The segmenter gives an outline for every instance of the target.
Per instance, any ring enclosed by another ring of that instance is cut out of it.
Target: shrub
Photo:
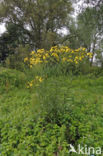
[[[27,45],[24,47],[20,45],[17,49],[16,47],[15,53],[11,55],[8,56],[5,61],[5,64],[7,68],[18,69],[16,70],[24,71],[25,69],[24,61],[23,61],[25,57],[29,55],[30,47],[31,46]]]
[[[5,68],[1,68],[0,75],[0,85],[1,87],[6,89],[7,90],[11,89],[13,86],[13,88],[16,87],[24,87],[25,84],[27,80],[25,74],[22,72],[15,70],[13,70]]]

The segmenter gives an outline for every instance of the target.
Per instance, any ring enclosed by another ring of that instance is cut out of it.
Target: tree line
[[[103,43],[103,2],[99,0],[83,0],[81,5],[78,9],[78,13],[74,19],[73,15],[75,11],[76,4],[79,4],[81,0],[53,0],[2,0],[0,3],[0,22],[2,23],[4,22],[6,26],[6,31],[0,37],[0,61],[4,61],[8,56],[18,54],[21,47],[26,48],[28,45],[30,50],[34,49],[36,50],[41,48],[50,49],[51,46],[62,45],[60,44],[71,46],[69,47],[73,49],[81,47],[79,46],[85,47],[89,51],[93,53],[93,57],[91,60],[91,66],[93,63],[93,59],[95,55],[98,61],[103,64],[102,52],[103,50],[102,41]],[[59,31],[65,28],[68,33],[64,35]]]

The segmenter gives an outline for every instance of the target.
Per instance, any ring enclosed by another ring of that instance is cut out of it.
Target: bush
[[[6,67],[9,68],[16,69],[22,71],[26,70],[25,69],[24,60],[25,57],[29,55],[30,48],[29,45],[24,46],[26,47],[20,46],[17,48],[16,49],[14,54],[12,55],[10,55],[6,58],[5,63]]]
[[[15,70],[13,70],[5,68],[0,68],[1,72],[0,70],[0,86],[8,91],[10,89],[13,87],[13,88],[16,87],[24,87],[27,81],[25,74],[19,71]]]

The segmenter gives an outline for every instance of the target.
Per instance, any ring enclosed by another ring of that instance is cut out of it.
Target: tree
[[[0,60],[5,60],[5,59],[8,55],[13,54],[16,52],[16,48],[21,45],[26,46],[24,45],[28,44],[29,40],[29,38],[28,38],[26,30],[20,29],[22,28],[18,25],[14,25],[16,24],[9,23],[7,26],[7,31],[5,33],[4,32],[0,38]]]
[[[103,36],[103,25],[100,24],[103,22],[103,18],[102,20],[100,10],[97,11],[96,9],[97,5],[94,6],[90,7],[90,6],[85,9],[86,10],[82,12],[78,17],[78,26],[80,30],[80,32],[82,32],[81,36],[82,36],[81,38],[83,42],[85,47],[94,54],[93,55],[93,56],[91,60],[91,64],[93,64],[93,59],[95,55],[97,55],[98,50],[100,52],[101,52],[100,48],[101,46],[99,45],[103,42],[101,42],[103,39],[102,34]],[[97,4],[96,1],[95,3]]]
[[[57,35],[58,29],[61,29],[64,25],[65,27],[67,17],[68,15],[72,10],[71,4],[70,0],[27,0],[4,0],[1,3],[0,21],[5,21],[7,25],[7,23],[12,23],[20,26],[22,30],[26,30],[27,32],[28,37],[30,40],[31,45],[36,48],[46,48],[45,46],[45,42],[47,42],[46,38],[48,37],[50,41],[49,42],[50,46],[55,45],[57,41],[56,42],[57,37],[54,37]],[[51,37],[52,39],[54,41],[51,41]]]
[[[74,19],[71,23],[71,25],[68,25],[69,34],[66,36],[64,42],[65,40],[67,41],[68,39],[71,48],[77,48],[81,46],[86,48],[88,52],[89,51],[93,53],[93,56],[91,60],[91,66],[93,63],[93,58],[95,57],[97,50],[102,51],[100,50],[99,50],[100,48],[99,44],[100,44],[103,38],[102,35],[103,33],[102,28],[103,30],[103,26],[100,24],[102,20],[101,19],[100,17],[99,19],[99,14],[100,13],[96,12],[96,8],[95,7],[87,6],[78,16],[76,19],[76,22]]]

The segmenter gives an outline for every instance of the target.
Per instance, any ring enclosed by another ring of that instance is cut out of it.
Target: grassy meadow
[[[40,85],[35,85],[30,88],[27,87],[27,82],[30,81],[33,76],[33,72],[30,73],[28,70],[23,72],[8,68],[0,67],[0,155],[3,156],[64,156],[73,155],[73,153],[69,153],[69,144],[73,144],[76,148],[78,144],[85,145],[92,147],[103,147],[103,76],[94,76],[93,74],[83,75],[75,75],[69,74],[65,75],[61,74],[57,76],[58,75],[53,74],[48,76],[42,75],[42,79]],[[77,154],[74,152],[74,156]]]

